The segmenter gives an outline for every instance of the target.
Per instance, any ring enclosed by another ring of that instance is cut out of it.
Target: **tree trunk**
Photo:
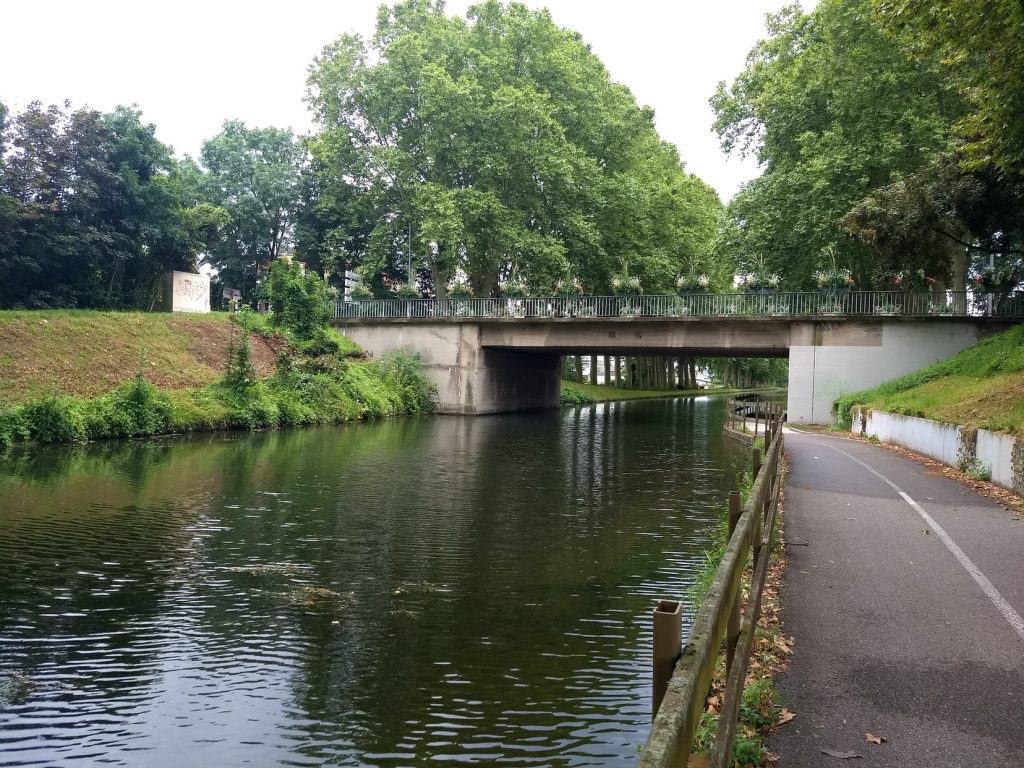
[[[579,383],[583,383],[584,379],[583,377],[582,356],[578,355],[574,356],[575,370],[575,380]]]

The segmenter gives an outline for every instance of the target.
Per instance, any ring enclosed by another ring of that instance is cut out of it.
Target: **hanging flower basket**
[[[768,295],[774,293],[779,286],[780,278],[775,273],[756,273],[747,277],[740,282],[740,287],[749,294],[756,295]]]
[[[500,283],[499,289],[502,296],[509,298],[524,298],[528,296],[528,289],[525,283],[516,279]]]
[[[991,270],[987,269],[982,271],[974,278],[973,282],[977,289],[986,293],[1007,293],[1017,287],[1020,282],[1020,278],[1013,269]]]
[[[638,277],[632,276],[616,276],[612,278],[611,287],[616,295],[631,296],[643,295],[642,285]]]
[[[853,284],[852,273],[847,269],[839,269],[837,268],[819,271],[815,273],[815,280],[821,292],[828,294],[840,294],[849,292]]]
[[[710,287],[710,280],[705,274],[688,273],[677,278],[676,285],[678,293],[682,296],[697,294],[707,293]]]
[[[422,298],[422,294],[420,292],[414,285],[403,283],[398,286],[396,290],[396,295],[399,300],[413,300]]]
[[[582,284],[578,282],[565,280],[560,280],[555,283],[554,290],[556,296],[573,297],[578,297],[584,295],[584,288]]]

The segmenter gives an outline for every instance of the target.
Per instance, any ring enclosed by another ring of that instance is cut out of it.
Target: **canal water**
[[[0,457],[0,765],[242,766],[485,764],[621,766],[634,764],[650,725],[650,613],[656,599],[684,595],[739,465],[743,449],[722,437],[725,400],[709,397],[598,405],[533,415],[434,418],[304,430],[115,443],[25,451]]]

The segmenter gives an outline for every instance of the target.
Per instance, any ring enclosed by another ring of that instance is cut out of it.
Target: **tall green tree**
[[[229,218],[222,238],[211,248],[206,261],[217,269],[222,283],[241,290],[247,301],[255,300],[258,285],[263,281],[269,264],[281,255],[292,237],[293,219],[299,205],[300,177],[306,152],[290,130],[274,128],[248,128],[242,121],[226,121],[221,132],[202,144],[201,160],[207,171],[204,182],[208,200],[227,211]]]
[[[1018,0],[944,0],[938,3],[931,0],[875,0],[874,5],[885,27],[899,36],[901,42],[918,61],[929,62],[940,58],[948,67],[948,75],[969,106],[957,123],[958,134],[963,141],[964,156],[973,170],[993,164],[1001,173],[1013,175],[1024,173],[1024,66],[1024,5]]]
[[[746,68],[729,88],[722,82],[711,102],[716,114],[715,128],[725,150],[756,154],[763,168],[762,175],[747,185],[731,203],[722,247],[733,255],[741,271],[748,271],[759,256],[793,288],[811,288],[813,271],[822,266],[820,252],[829,243],[837,244],[841,266],[851,267],[861,288],[887,277],[874,249],[840,231],[840,219],[870,193],[924,167],[951,146],[951,124],[960,114],[960,106],[940,64],[926,59],[911,61],[898,43],[885,33],[868,0],[822,0],[810,14],[793,5],[768,18],[768,36],[749,53]]]
[[[217,212],[198,203],[183,184],[178,163],[171,157],[170,149],[156,138],[154,125],[143,123],[138,109],[119,107],[107,115],[90,109],[70,110],[70,105],[45,107],[35,102],[9,121],[2,143],[9,145],[0,173],[0,307],[22,306],[149,307],[155,298],[160,274],[169,268],[195,269],[198,254],[207,247],[218,224]]]
[[[309,142],[324,194],[322,214],[335,204],[338,221],[351,220],[354,211],[374,224],[363,242],[352,241],[350,255],[370,273],[409,280],[421,269],[441,297],[452,279],[464,274],[477,295],[492,295],[501,280],[514,276],[525,280],[535,292],[549,291],[554,281],[569,272],[594,290],[606,290],[613,273],[625,268],[647,280],[649,287],[668,287],[679,267],[711,241],[721,205],[707,187],[685,173],[674,149],[657,138],[651,111],[639,107],[627,89],[612,82],[603,66],[576,33],[556,27],[547,13],[489,0],[471,8],[466,19],[447,17],[440,2],[410,0],[380,10],[375,36],[368,41],[349,34],[326,48],[310,67],[309,100],[321,130]]]

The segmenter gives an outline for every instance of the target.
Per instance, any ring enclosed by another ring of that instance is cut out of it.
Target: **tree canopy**
[[[142,123],[139,110],[122,106],[107,115],[91,109],[70,110],[70,105],[45,107],[37,101],[0,124],[0,188],[0,307],[26,306],[149,307],[153,302],[160,273],[169,269],[194,269],[198,255],[217,237],[224,213],[198,199],[190,167],[173,159],[169,148],[156,139],[154,126]]]
[[[492,295],[500,281],[516,276],[537,291],[549,291],[557,278],[570,275],[594,289],[607,289],[613,274],[627,270],[652,287],[667,288],[683,264],[707,257],[720,213],[720,204],[712,189],[684,171],[675,148],[658,139],[651,110],[639,106],[626,88],[611,81],[603,66],[577,34],[555,26],[547,12],[490,0],[471,8],[466,19],[447,17],[440,2],[410,0],[380,10],[375,36],[369,40],[347,34],[325,49],[310,69],[308,98],[321,130],[309,142],[321,194],[321,210],[335,216],[339,224],[372,221],[361,240],[336,230],[311,239],[311,248],[347,250],[343,258],[373,274],[420,280],[443,296],[449,282],[464,276],[477,295]]]
[[[218,135],[203,142],[200,159],[207,170],[201,181],[208,199],[229,213],[224,235],[213,243],[205,260],[217,270],[222,283],[241,290],[248,301],[254,298],[257,286],[270,264],[283,253],[282,249],[290,240],[294,217],[299,207],[300,177],[305,151],[290,130],[275,128],[247,128],[243,122],[228,120]]]
[[[725,150],[755,153],[764,168],[762,175],[746,186],[732,202],[726,244],[742,270],[758,254],[793,288],[808,288],[824,246],[835,242],[842,266],[851,267],[859,285],[868,286],[879,268],[871,250],[839,231],[841,217],[873,190],[913,172],[949,147],[950,118],[958,113],[958,103],[936,66],[910,61],[873,15],[868,0],[823,0],[809,15],[793,5],[768,18],[769,36],[750,52],[745,70],[728,89],[723,82],[711,101],[716,114],[715,128]]]
[[[946,66],[949,79],[969,105],[955,126],[962,141],[963,156],[971,170],[992,165],[1004,174],[1013,175],[1024,173],[1024,59],[1024,5],[1016,0],[889,0],[873,0],[884,27],[898,35],[903,46],[919,61],[941,60]]]

